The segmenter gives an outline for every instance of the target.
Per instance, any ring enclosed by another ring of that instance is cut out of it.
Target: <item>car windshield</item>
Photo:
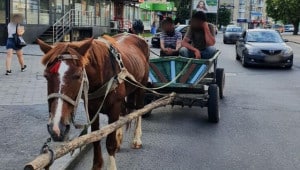
[[[247,42],[263,42],[278,43],[282,43],[283,41],[280,35],[278,34],[280,33],[268,31],[254,31],[252,32],[248,32],[247,37]]]
[[[228,27],[226,30],[226,32],[242,32],[242,29],[239,27]]]

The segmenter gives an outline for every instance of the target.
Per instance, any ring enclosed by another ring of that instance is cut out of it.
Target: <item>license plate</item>
[[[157,39],[153,39],[154,42],[155,40],[155,42],[159,40]]]

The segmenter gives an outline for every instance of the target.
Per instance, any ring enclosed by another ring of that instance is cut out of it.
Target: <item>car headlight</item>
[[[252,48],[248,48],[247,51],[248,49],[248,54],[251,55],[255,55],[260,54],[260,49]]]
[[[286,47],[282,52],[283,56],[291,56],[293,53],[292,48],[290,47]]]

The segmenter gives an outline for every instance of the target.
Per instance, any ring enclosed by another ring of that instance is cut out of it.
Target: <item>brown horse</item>
[[[49,98],[48,102],[49,106],[49,115],[48,130],[52,138],[56,141],[61,141],[65,140],[70,128],[74,114],[75,109],[73,101],[75,101],[80,91],[84,75],[87,75],[89,83],[89,94],[96,91],[109,81],[112,77],[116,77],[121,70],[115,56],[112,52],[111,47],[121,55],[122,62],[127,70],[139,82],[146,85],[148,78],[149,47],[146,41],[134,35],[126,34],[113,37],[105,37],[100,40],[93,40],[93,39],[70,43],[59,43],[53,47],[46,44],[40,40],[37,41],[41,49],[45,54],[41,62],[46,66],[44,74],[48,84],[48,95],[55,94],[57,96]],[[116,87],[108,93],[103,106],[100,112],[108,115],[108,123],[112,123],[118,120],[121,114],[125,99],[129,109],[138,109],[143,107],[144,95],[144,91],[129,84],[123,81],[119,81]],[[106,146],[109,156],[109,163],[108,167],[111,169],[116,169],[115,154],[120,147],[122,140],[122,128],[108,135],[106,142]],[[97,115],[96,121],[91,126],[92,131],[99,130],[99,117],[96,113],[104,98],[102,94],[101,96],[88,99],[88,110],[90,119]],[[103,162],[101,150],[100,141],[93,142],[94,148],[93,170],[101,169]],[[142,132],[141,129],[141,117],[136,120],[136,127],[132,147],[135,148],[141,148],[142,144],[141,139]]]

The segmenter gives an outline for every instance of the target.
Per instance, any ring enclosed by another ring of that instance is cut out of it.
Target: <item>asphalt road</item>
[[[239,62],[235,60],[235,54],[234,45],[226,45],[222,44],[222,34],[218,34],[218,39],[217,46],[222,52],[219,62],[219,67],[224,67],[226,72],[225,98],[220,103],[221,118],[219,124],[211,124],[207,122],[207,109],[195,107],[191,108],[172,107],[166,107],[154,110],[151,117],[143,120],[143,148],[139,150],[130,149],[130,143],[132,138],[133,128],[125,134],[125,139],[120,152],[116,157],[118,169],[130,170],[134,169],[153,170],[161,169],[204,170],[217,170],[222,169],[235,170],[247,169],[260,170],[264,169],[287,170],[300,169],[300,110],[299,106],[300,100],[299,96],[300,86],[300,46],[295,44],[289,43],[295,52],[294,66],[291,70],[268,68],[243,68]],[[81,161],[74,165],[76,170],[91,169],[92,153],[85,154]],[[104,148],[105,160],[107,155]],[[103,139],[102,144],[106,144]]]

